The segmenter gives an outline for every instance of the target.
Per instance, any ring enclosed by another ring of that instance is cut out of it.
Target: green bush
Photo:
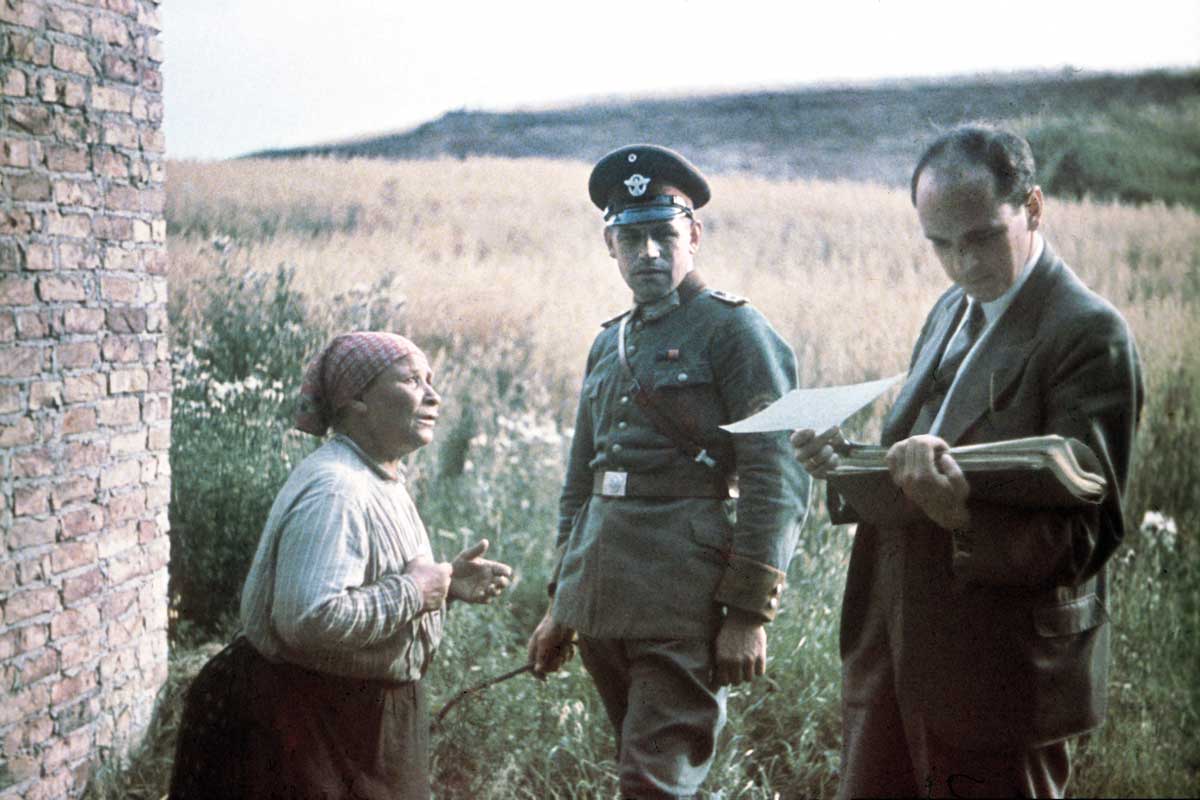
[[[1200,98],[1187,98],[1172,106],[1116,107],[1103,114],[1038,117],[1019,124],[1035,153],[1042,187],[1051,195],[1142,203],[1156,199],[1200,208]]]

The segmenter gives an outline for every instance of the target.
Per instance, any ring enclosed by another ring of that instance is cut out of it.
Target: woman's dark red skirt
[[[210,800],[246,798],[301,800],[427,800],[429,796],[429,722],[427,702],[420,684],[343,678],[267,661],[241,636],[204,665],[186,694],[170,788],[169,800]]]

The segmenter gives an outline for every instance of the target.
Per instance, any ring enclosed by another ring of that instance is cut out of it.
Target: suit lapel
[[[953,446],[967,430],[992,408],[995,398],[1002,396],[1008,387],[1019,375],[1037,341],[1037,333],[1041,320],[1043,303],[1058,275],[1060,263],[1048,244],[1044,244],[1043,253],[1025,284],[1006,311],[969,359],[946,401],[946,411],[937,434]]]
[[[966,306],[964,293],[956,289],[958,297],[946,300],[933,325],[883,426],[881,441],[883,445],[888,446],[906,437],[914,422],[927,392],[937,363]]]

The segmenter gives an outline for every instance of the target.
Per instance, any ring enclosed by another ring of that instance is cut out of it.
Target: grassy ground
[[[268,502],[288,468],[312,443],[286,432],[285,409],[305,354],[333,328],[387,324],[408,333],[433,355],[446,401],[437,442],[413,457],[414,492],[438,550],[445,556],[481,535],[519,571],[516,586],[497,606],[455,610],[429,681],[435,708],[463,687],[523,663],[524,641],[543,609],[557,490],[584,354],[599,323],[628,304],[626,293],[601,244],[599,217],[585,199],[586,168],[562,162],[483,160],[396,163],[316,161],[170,165],[168,200],[177,388],[173,430],[173,581],[176,617],[172,677],[160,701],[158,723],[132,760],[101,769],[91,791],[94,798],[158,798],[164,793],[180,689],[204,660],[196,642],[217,638],[221,613],[231,608]],[[1114,640],[1109,722],[1079,747],[1075,794],[1104,796],[1194,795],[1199,787],[1197,632],[1200,628],[1200,420],[1200,216],[1179,208],[1050,200],[1046,236],[1083,279],[1120,307],[1135,330],[1145,364],[1148,394],[1129,499],[1131,530],[1112,567]],[[796,347],[804,385],[864,380],[900,372],[929,305],[945,286],[903,191],[864,184],[771,181],[735,176],[716,178],[698,265],[711,284],[750,297]],[[836,786],[839,741],[837,619],[851,530],[830,526],[818,502],[789,573],[789,603],[772,628],[769,678],[733,692],[730,719],[708,787],[724,800],[831,796]],[[615,795],[611,737],[597,698],[576,661],[542,684],[523,675],[455,708],[435,738],[438,798],[605,798]],[[863,437],[876,432],[885,402],[855,421]],[[1139,528],[1147,510],[1165,517]]]

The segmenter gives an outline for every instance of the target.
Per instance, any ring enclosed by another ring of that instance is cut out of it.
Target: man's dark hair
[[[1034,187],[1035,162],[1031,148],[1025,139],[1009,131],[983,124],[970,124],[954,128],[938,137],[922,154],[912,174],[910,190],[912,203],[916,205],[917,185],[922,172],[931,164],[941,160],[962,159],[964,163],[984,166],[994,176],[996,196],[1004,203],[1021,205]]]

